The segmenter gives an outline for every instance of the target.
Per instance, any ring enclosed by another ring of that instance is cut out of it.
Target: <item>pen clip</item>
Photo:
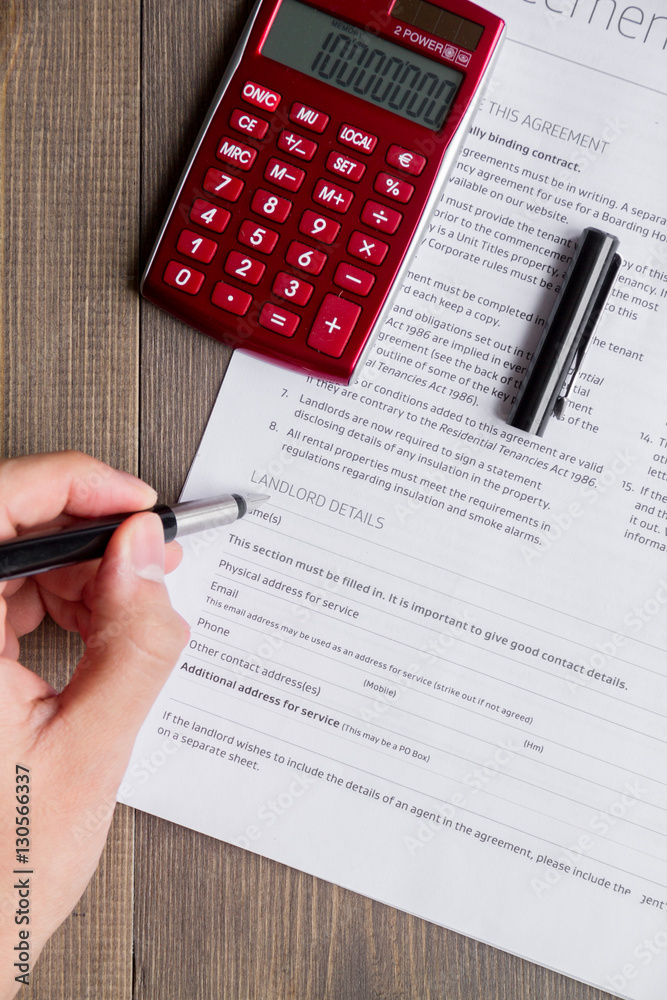
[[[622,262],[620,254],[614,253],[610,260],[597,294],[594,299],[590,315],[585,325],[575,352],[575,356],[553,408],[553,415],[560,420],[564,419],[564,411],[592,340],[593,335],[603,311],[615,279]]]
[[[595,228],[587,228],[583,232],[562,285],[507,420],[510,425],[532,434],[542,435],[552,414],[561,419],[570,394],[621,264],[617,238]]]

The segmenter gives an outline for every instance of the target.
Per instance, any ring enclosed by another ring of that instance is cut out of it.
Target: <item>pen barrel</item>
[[[88,528],[80,522],[70,528],[64,528],[55,533],[21,536],[0,546],[0,580],[12,579],[99,558],[103,555],[114,531],[126,519],[127,515],[112,518],[96,519]]]
[[[237,494],[232,494],[213,498],[207,501],[196,500],[178,504],[175,509],[175,515],[178,537],[197,532],[220,528],[232,523],[245,515],[247,508],[246,498]]]
[[[68,566],[102,557],[114,532],[132,514],[124,513],[92,520],[88,526],[84,520],[56,531],[46,531],[22,536],[0,544],[0,580],[9,580]],[[176,517],[169,506],[157,506],[151,511],[161,516],[166,543],[176,536]]]
[[[574,254],[567,276],[549,317],[508,419],[510,425],[531,434],[542,435],[562,390],[565,381],[573,368],[580,365],[604,305],[620,263],[617,253],[618,239],[599,230],[589,228],[584,231],[584,236]]]

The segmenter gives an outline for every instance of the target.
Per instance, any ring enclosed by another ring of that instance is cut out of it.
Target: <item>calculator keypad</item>
[[[197,196],[185,207],[175,249],[185,260],[170,260],[162,277],[165,283],[191,297],[199,294],[209,273],[214,280],[202,290],[214,307],[265,331],[262,337],[299,338],[309,349],[333,359],[341,357],[363,314],[404,216],[392,203],[407,206],[428,160],[421,154],[393,143],[382,146],[378,136],[348,120],[335,122],[322,110],[300,102],[285,103],[279,93],[255,81],[246,81],[222,121],[213,149],[215,158],[198,169],[203,197]],[[213,235],[226,232],[222,249]],[[188,257],[197,262],[197,269],[184,262]]]

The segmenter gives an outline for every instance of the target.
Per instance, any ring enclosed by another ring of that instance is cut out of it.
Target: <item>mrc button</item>
[[[340,129],[338,135],[338,140],[345,145],[353,148],[363,153],[368,154],[372,153],[378,141],[377,137],[354,126],[347,124],[343,124]]]
[[[270,111],[275,111],[280,102],[281,98],[280,94],[251,81],[246,81],[242,90],[242,96],[243,100],[252,105]]]

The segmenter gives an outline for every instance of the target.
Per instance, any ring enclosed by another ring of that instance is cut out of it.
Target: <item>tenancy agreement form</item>
[[[119,797],[125,802],[353,889],[633,1000],[663,1000],[667,987],[667,358],[666,16],[649,0],[630,6],[611,0],[496,0],[510,35],[485,101],[399,298],[358,381],[348,388],[319,382],[236,353],[188,479],[184,499],[243,489],[271,494],[267,504],[227,530],[191,537],[170,587],[175,604],[192,624],[192,637],[142,730]],[[552,420],[543,439],[513,431],[504,422],[582,228],[593,225],[619,235],[624,263],[564,420]]]

